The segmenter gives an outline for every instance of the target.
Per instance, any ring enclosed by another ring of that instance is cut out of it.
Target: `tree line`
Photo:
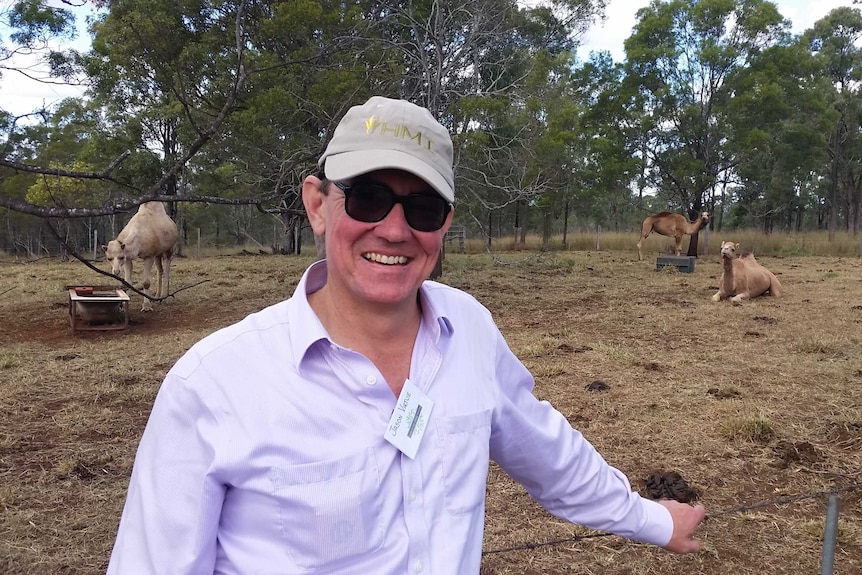
[[[312,171],[336,124],[347,108],[377,94],[405,98],[427,107],[452,132],[456,154],[456,223],[483,239],[539,232],[545,237],[598,225],[606,229],[636,229],[645,215],[670,209],[694,219],[701,211],[711,212],[713,229],[758,228],[764,231],[821,229],[859,233],[862,202],[862,13],[857,6],[838,7],[801,34],[791,34],[791,25],[768,0],[654,0],[639,10],[621,62],[601,51],[582,61],[576,55],[579,38],[602,16],[607,0],[562,0],[525,4],[508,0],[401,1],[257,0],[100,0],[87,3],[99,9],[87,24],[92,43],[86,51],[55,47],[74,30],[76,1],[20,0],[0,8],[0,73],[5,84],[24,72],[15,55],[27,52],[40,54],[54,81],[82,83],[85,95],[19,117],[0,109],[0,214],[0,251],[31,254],[92,250],[96,238],[113,238],[140,202],[168,201],[186,243],[254,244],[283,253],[297,253],[309,235],[299,194],[303,177]]]

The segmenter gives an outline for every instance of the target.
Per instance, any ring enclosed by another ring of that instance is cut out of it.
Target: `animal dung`
[[[646,478],[645,485],[646,497],[653,499],[672,499],[684,503],[689,503],[697,499],[698,495],[696,491],[688,485],[679,473],[675,472],[668,472],[659,470],[652,473]]]
[[[604,382],[599,380],[596,380],[585,386],[585,390],[593,392],[599,392],[609,390],[610,386]]]

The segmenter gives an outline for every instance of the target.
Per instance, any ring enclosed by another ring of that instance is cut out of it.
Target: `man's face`
[[[395,204],[390,212],[379,222],[369,223],[356,220],[345,212],[345,194],[333,184],[328,185],[327,194],[315,195],[307,179],[303,194],[315,234],[325,234],[328,271],[328,289],[344,303],[351,301],[356,304],[389,306],[415,305],[417,290],[433,269],[440,251],[444,235],[451,222],[452,214],[450,210],[441,229],[429,232],[417,231],[406,222],[403,205]],[[415,193],[438,195],[425,181],[409,173],[398,170],[383,170],[366,174],[356,179],[381,184],[400,196]]]

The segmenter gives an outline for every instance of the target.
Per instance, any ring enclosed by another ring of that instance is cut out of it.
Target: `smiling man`
[[[533,378],[508,347],[487,309],[466,293],[428,280],[451,220],[454,189],[452,142],[447,131],[424,109],[405,101],[376,97],[347,111],[319,162],[319,172],[303,182],[303,200],[314,232],[326,236],[326,258],[309,266],[292,297],[213,334],[192,347],[167,374],[141,440],[108,573],[115,574],[402,574],[477,575],[480,568],[488,461],[493,459],[546,509],[561,518],[687,554],[700,549],[693,532],[704,517],[704,507],[641,499],[621,472],[610,466],[557,410],[533,396]]]

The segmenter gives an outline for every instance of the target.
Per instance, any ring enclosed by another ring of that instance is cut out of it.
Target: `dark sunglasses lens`
[[[404,201],[404,205],[405,217],[409,225],[418,231],[422,231],[427,232],[439,230],[444,223],[449,210],[449,206],[445,199],[438,196],[422,195],[408,195]]]
[[[369,184],[358,183],[350,187],[350,193],[346,195],[346,201],[345,210],[350,217],[363,222],[377,222],[385,218],[394,205],[394,200],[392,192],[380,186]]]
[[[370,223],[379,222],[387,216],[396,202],[403,205],[406,222],[417,231],[429,232],[439,230],[443,225],[450,210],[448,202],[443,198],[435,194],[415,194],[399,197],[391,190],[384,186],[368,182],[357,182],[344,190],[346,199],[345,210],[350,217],[359,221]]]

